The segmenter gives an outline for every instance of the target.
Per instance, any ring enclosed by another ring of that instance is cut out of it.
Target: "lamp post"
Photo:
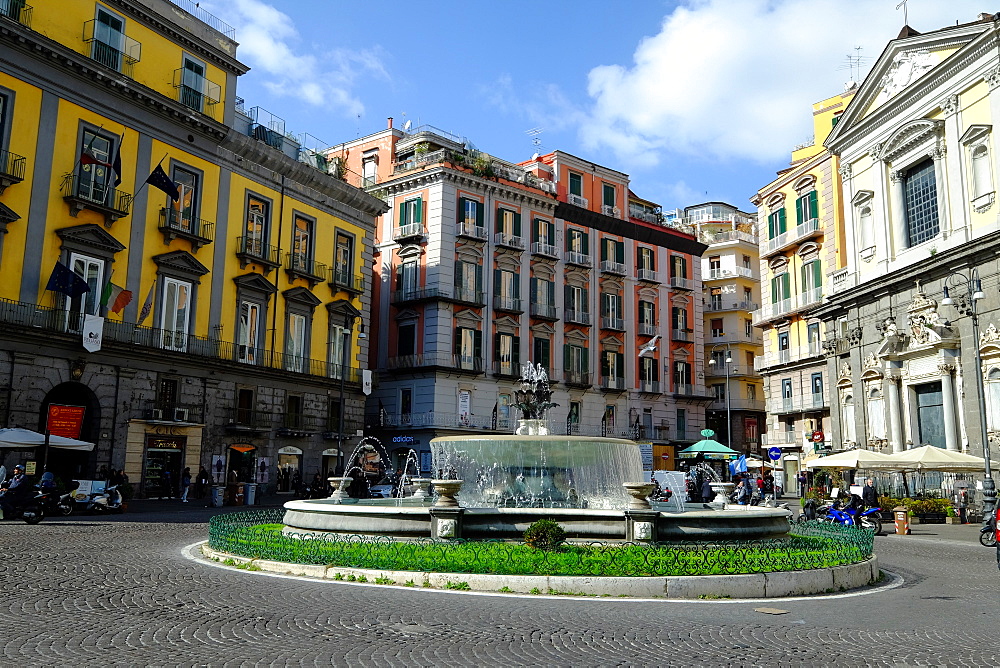
[[[726,377],[725,392],[727,420],[727,444],[732,450],[731,421],[730,381],[730,368],[732,360],[731,353],[731,344],[727,343],[725,344],[717,344],[713,345],[710,352],[712,355],[707,363],[711,366],[715,366],[716,362],[714,357],[714,353],[717,348],[724,347],[726,351],[725,363],[726,371]]]
[[[344,318],[344,322],[340,371],[338,417],[338,467],[342,476],[346,474],[344,467],[344,435],[345,403],[344,398],[346,377],[348,370],[350,341],[354,320],[358,317],[356,313],[346,312]],[[363,332],[359,336],[363,336]]]
[[[979,344],[980,339],[977,306],[978,302],[985,298],[977,268],[973,267],[966,274],[955,270],[946,277],[943,289],[944,298],[941,305],[954,305],[960,314],[971,316],[976,365],[975,374],[977,380],[976,384],[979,407],[979,417],[984,460],[985,476],[983,483],[983,493],[984,527],[988,526],[993,515],[997,496],[995,483],[992,477],[984,385],[982,374],[982,362]],[[950,294],[950,287],[957,287],[962,292],[954,296]]]

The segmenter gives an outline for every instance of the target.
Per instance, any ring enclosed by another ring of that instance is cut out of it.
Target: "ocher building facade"
[[[202,10],[160,0],[75,0],[29,7],[13,1],[0,19],[0,301],[0,417],[5,425],[42,430],[50,403],[85,406],[82,438],[97,444],[92,453],[49,452],[49,468],[66,476],[89,478],[101,465],[124,470],[143,493],[154,493],[163,471],[205,466],[219,472],[236,469],[241,479],[287,489],[295,476],[336,468],[339,450],[353,447],[362,416],[361,369],[367,367],[367,348],[358,344],[369,308],[365,269],[370,266],[374,221],[385,205],[305,160],[296,140],[259,109],[245,110],[236,93],[236,79],[248,69],[237,60],[233,30]],[[57,261],[71,268],[91,289],[76,299],[45,287]],[[101,294],[109,281],[133,293],[132,301],[118,314],[101,305]],[[101,350],[89,352],[81,345],[85,317],[104,316]],[[179,189],[177,201],[143,181],[159,164]],[[42,452],[24,451],[8,455],[8,461],[42,459]],[[120,156],[120,185],[115,186],[116,156]]]

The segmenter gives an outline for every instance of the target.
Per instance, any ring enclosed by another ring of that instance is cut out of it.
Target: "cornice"
[[[393,181],[380,184],[379,188],[391,195],[407,192],[417,188],[422,188],[437,183],[449,181],[467,189],[474,189],[511,202],[522,202],[536,210],[554,211],[558,203],[556,199],[539,195],[527,190],[507,185],[503,182],[484,179],[463,171],[440,166],[401,176]]]

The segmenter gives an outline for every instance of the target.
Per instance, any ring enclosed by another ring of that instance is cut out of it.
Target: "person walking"
[[[716,493],[711,486],[711,482],[707,476],[705,476],[701,485],[701,489],[700,491],[703,503],[710,503],[714,500]]]
[[[195,490],[195,495],[197,499],[203,499],[210,485],[210,475],[203,465],[201,466],[196,479]]]
[[[182,472],[180,483],[181,496],[180,500],[185,503],[188,502],[188,496],[192,483],[192,479],[190,467],[185,467]]]
[[[805,497],[807,489],[807,485],[808,481],[807,476],[805,471],[800,471],[797,477],[798,484],[799,488],[799,497]]]
[[[172,475],[169,469],[163,469],[161,473],[161,499],[165,498],[174,499],[174,490],[173,486]]]
[[[878,495],[873,479],[869,477],[866,479],[865,484],[862,490],[861,498],[866,508],[879,507]]]

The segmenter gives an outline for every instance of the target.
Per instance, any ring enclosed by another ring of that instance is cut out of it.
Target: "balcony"
[[[278,247],[263,243],[261,239],[255,236],[242,236],[237,238],[237,249],[236,253],[241,262],[241,269],[250,264],[259,264],[264,266],[266,274],[272,269],[280,266],[280,251]]]
[[[460,373],[482,374],[484,370],[484,360],[480,357],[442,353],[427,353],[392,357],[387,359],[387,370],[392,371],[405,371],[429,369],[437,369]]]
[[[391,303],[395,306],[447,299],[452,299],[451,293],[439,287],[426,287],[422,288],[407,288],[393,291],[390,296]]]
[[[591,374],[588,372],[577,370],[566,370],[564,373],[564,384],[567,386],[582,388],[589,387],[592,385]]]
[[[570,204],[583,208],[589,208],[589,200],[586,198],[576,194],[568,193],[566,201]]]
[[[729,231],[711,232],[706,231],[699,234],[699,241],[709,245],[739,241],[743,241],[751,244],[755,246],[759,244],[758,235],[742,231],[730,230]]]
[[[712,410],[729,410],[736,411],[740,410],[749,411],[756,411],[765,412],[765,404],[763,400],[759,399],[734,398],[729,400],[728,405],[725,398],[717,399],[707,407]]]
[[[659,381],[645,380],[641,380],[639,386],[639,391],[644,393],[661,394],[661,384]]]
[[[415,242],[424,237],[425,233],[424,227],[422,223],[412,223],[400,226],[394,229],[392,235],[393,240],[400,243],[407,242]]]
[[[794,431],[775,430],[761,435],[761,446],[773,446],[784,447],[797,446],[801,444],[804,437],[799,437],[798,432]]]
[[[558,320],[557,308],[553,305],[530,302],[529,309],[529,313],[531,317],[553,321]]]
[[[845,268],[830,275],[830,282],[831,294],[835,294],[842,291],[847,290],[856,286],[858,282],[858,274],[854,272],[850,272]]]
[[[518,360],[512,360],[508,361],[493,361],[493,373],[496,377],[511,378],[520,378],[520,365]]]
[[[185,68],[179,68],[173,72],[173,85],[176,91],[176,97],[177,101],[189,108],[209,116],[215,120],[221,121],[218,105],[221,99],[221,86],[209,80],[202,75]]]
[[[691,384],[681,383],[675,383],[674,388],[674,394],[684,396],[695,396],[695,386]]]
[[[271,411],[234,407],[223,414],[226,422],[226,431],[231,432],[260,434],[269,431],[274,420],[274,415]]]
[[[324,427],[332,427],[336,429],[336,420],[330,425],[325,424],[325,420],[315,415],[300,413],[285,413],[281,415],[281,425],[277,431],[277,435],[286,438],[304,438],[317,433],[324,431]]]
[[[627,276],[626,264],[612,261],[601,261],[600,266],[600,270],[602,273],[621,276]]]
[[[688,290],[694,290],[694,281],[691,279],[680,277],[671,277],[670,282],[670,286],[677,289]]]
[[[625,331],[625,323],[623,319],[616,317],[602,316],[601,321],[601,328],[606,330]]]
[[[177,423],[202,423],[201,407],[197,405],[182,404],[158,400],[144,400],[141,408],[133,412],[134,418],[149,421]]]
[[[603,215],[614,217],[620,217],[621,212],[619,208],[615,206],[611,205],[602,205],[601,211]]]
[[[796,300],[790,297],[774,303],[766,305],[752,313],[753,326],[758,326],[762,323],[785,316],[795,310],[796,306]]]
[[[601,376],[600,389],[604,391],[617,391],[621,392],[626,390],[626,382],[624,377],[614,376]]]
[[[754,311],[760,308],[759,304],[747,301],[731,301],[719,299],[709,301],[705,306],[705,312],[740,311]]]
[[[339,265],[330,268],[330,278],[329,283],[334,289],[341,290],[356,294],[363,294],[365,289],[365,279],[363,274],[353,274],[349,265]]]
[[[6,2],[0,2],[0,17],[8,18],[25,26],[30,29],[33,10],[32,6],[25,4],[24,0],[6,0]]]
[[[457,287],[451,300],[457,303],[478,307],[482,307],[486,305],[485,293],[483,291],[468,287]]]
[[[662,213],[659,213],[647,210],[640,206],[630,204],[629,209],[629,216],[649,223],[656,224],[662,223],[663,217]]]
[[[164,236],[164,240],[168,243],[175,238],[181,238],[190,242],[195,253],[201,246],[211,243],[214,239],[214,224],[192,216],[173,208],[162,208],[160,212],[159,230]]]
[[[592,259],[589,254],[573,251],[566,251],[564,255],[564,260],[566,264],[574,265],[588,268],[592,267]]]
[[[103,184],[86,172],[87,178],[82,178],[77,175],[68,175],[63,179],[62,190],[63,199],[69,204],[71,216],[76,217],[81,210],[88,209],[104,215],[107,226],[118,219],[129,215],[133,199],[132,195],[114,188],[107,184]]]
[[[771,412],[782,414],[807,412],[828,410],[829,404],[826,396],[822,393],[814,393],[796,397],[785,397],[778,399],[779,402]]]
[[[518,314],[523,313],[522,301],[520,298],[506,297],[507,296],[494,295],[493,300],[493,306],[495,310],[505,312]]]
[[[416,413],[388,413],[384,411],[380,414],[369,416],[366,420],[370,426],[389,427],[399,429],[406,429],[411,428],[418,429],[433,428],[456,429],[469,429],[477,432],[492,431],[509,434],[514,428],[516,423],[514,417],[498,415],[495,421],[491,413],[484,415],[462,414],[439,411],[432,411]]]
[[[786,231],[767,241],[764,247],[764,251],[761,255],[762,258],[772,255],[780,251],[813,237],[822,235],[823,231],[818,218],[814,218],[808,220],[797,226],[792,230]]]
[[[505,247],[520,251],[525,250],[525,242],[523,238],[507,232],[496,232],[493,237],[494,245],[498,247]]]
[[[782,350],[771,352],[755,358],[754,365],[755,370],[761,370],[781,365],[813,359],[817,359],[823,357],[823,352],[821,342],[815,342],[808,345],[802,346],[797,346]]]
[[[112,28],[108,24],[92,19],[83,24],[83,41],[91,46],[90,57],[102,65],[122,74],[131,79],[133,75],[134,64],[139,62],[141,54],[141,43]]]
[[[543,242],[533,242],[531,245],[531,254],[537,256],[555,259],[559,259],[559,253],[558,248],[554,245]]]
[[[737,278],[743,278],[754,279],[754,274],[752,269],[744,267],[726,268],[728,269],[715,268],[709,269],[708,275],[705,280],[715,280]]]
[[[671,328],[671,338],[673,341],[684,342],[689,342],[693,341],[693,333],[687,329],[681,329]]]
[[[457,223],[456,235],[461,238],[471,239],[475,241],[480,241],[485,242],[488,238],[488,233],[485,227],[465,222]]]
[[[640,322],[639,321],[637,333],[642,336],[653,336],[657,334],[658,327],[657,327],[656,323]]]
[[[798,296],[797,303],[797,308],[807,308],[821,303],[823,299],[823,291],[822,287],[817,287],[808,290]]]
[[[591,326],[591,317],[589,312],[585,311],[579,311],[571,309],[565,309],[565,318],[564,318],[567,323],[587,326]]]
[[[658,274],[655,269],[641,268],[637,268],[636,275],[637,280],[652,283],[659,283],[660,281]]]
[[[24,178],[26,166],[26,159],[19,155],[6,151],[0,150],[0,195],[4,192],[7,187],[21,182]]]

